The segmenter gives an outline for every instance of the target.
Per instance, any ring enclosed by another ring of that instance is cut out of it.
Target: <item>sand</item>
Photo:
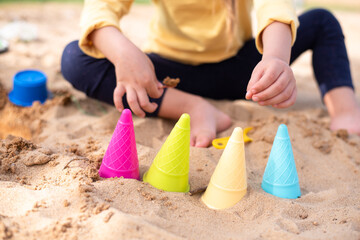
[[[59,63],[62,50],[68,42],[77,38],[79,30],[78,25],[81,4],[34,4],[30,5],[0,5],[0,27],[15,19],[25,20],[38,26],[39,40],[27,43],[15,41],[10,42],[10,51],[0,56],[0,239],[231,239],[360,239],[360,136],[347,135],[344,131],[333,132],[329,131],[329,117],[321,102],[310,66],[310,54],[305,54],[293,66],[298,85],[298,100],[292,108],[285,110],[277,110],[270,107],[261,107],[254,103],[246,101],[210,101],[217,107],[230,115],[234,122],[230,129],[219,134],[219,137],[228,136],[236,126],[244,127],[253,126],[254,130],[248,134],[255,140],[245,145],[248,182],[248,192],[242,200],[229,209],[218,211],[208,209],[200,200],[201,194],[173,193],[161,191],[141,181],[126,179],[100,179],[97,172],[120,114],[113,107],[88,98],[73,89],[61,76]],[[291,140],[302,193],[301,198],[291,200],[278,198],[264,192],[261,188],[262,178],[277,128],[282,123],[287,124]],[[49,88],[55,96],[43,105],[36,103],[31,108],[20,108],[9,103],[6,96],[12,87],[12,77],[17,71],[29,68],[41,69],[47,74]],[[133,117],[141,175],[147,170],[173,127],[174,121],[152,118],[142,119]],[[192,190],[205,188],[223,151],[210,147],[205,149],[195,148],[190,149],[190,184]],[[360,48],[359,13],[335,11],[344,28],[355,85],[360,89]],[[147,31],[140,31],[152,13],[152,7],[137,4],[123,21],[124,31],[139,46],[145,41]]]

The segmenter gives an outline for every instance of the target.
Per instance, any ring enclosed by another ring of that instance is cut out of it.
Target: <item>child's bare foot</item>
[[[324,97],[324,101],[326,105],[331,118],[331,124],[330,126],[331,130],[346,129],[350,133],[360,135],[360,108],[357,102],[353,89],[346,87],[339,87],[334,89],[333,89],[326,93]]]
[[[159,116],[161,117],[173,119],[177,120],[183,113],[187,113],[190,115],[191,123],[191,146],[200,147],[208,147],[213,139],[216,137],[216,133],[223,131],[230,127],[232,123],[230,117],[216,108],[204,99],[198,96],[180,91],[171,87],[165,94],[159,111]]]
[[[352,112],[346,113],[332,117],[331,119],[331,123],[330,128],[332,130],[346,129],[349,133],[354,134],[356,134],[360,136],[360,109],[358,108]]]
[[[188,112],[191,118],[191,140],[190,142],[191,146],[200,147],[208,147],[216,136],[216,133],[220,132],[225,130],[231,126],[232,122],[229,116],[219,110],[205,100],[199,97],[199,99]]]

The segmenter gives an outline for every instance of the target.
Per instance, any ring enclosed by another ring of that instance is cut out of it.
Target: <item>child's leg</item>
[[[360,109],[354,93],[349,63],[341,27],[337,20],[330,12],[322,9],[316,9],[307,12],[299,17],[300,26],[297,32],[297,38],[292,50],[291,62],[293,61],[302,53],[309,49],[313,50],[313,65],[315,76],[317,81],[325,104],[329,112],[331,119],[331,130],[346,129],[351,133],[360,134]]]

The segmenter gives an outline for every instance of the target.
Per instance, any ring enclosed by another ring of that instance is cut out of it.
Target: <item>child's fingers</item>
[[[166,88],[166,85],[163,85],[161,82],[157,81],[157,88],[162,89]],[[162,92],[162,94],[163,94],[163,93]]]
[[[145,90],[146,89],[141,88],[136,90],[138,98],[140,105],[141,108],[147,112],[151,113],[155,111],[157,107],[157,104],[149,101],[149,98]]]
[[[280,94],[286,88],[289,83],[289,79],[286,73],[284,72],[282,72],[277,80],[271,85],[269,87],[262,91],[253,95],[252,98],[252,100],[257,102],[260,101],[265,101],[270,99]]]
[[[285,101],[278,104],[273,105],[273,107],[278,108],[286,108],[291,106],[295,103],[297,94],[297,92],[296,87],[293,92],[293,93],[289,99],[285,100]]]
[[[283,71],[279,68],[268,68],[264,73],[260,79],[253,85],[251,90],[253,94],[259,93],[263,91],[273,84],[279,77]]]
[[[279,104],[286,101],[287,100],[291,98],[296,87],[295,86],[291,81],[288,86],[279,94],[270,99],[263,101],[259,101],[259,104],[262,105],[274,105]]]
[[[263,72],[260,66],[256,66],[252,73],[252,74],[247,86],[247,92],[245,97],[246,99],[250,99],[252,98],[252,94],[251,90],[253,86],[261,77],[263,73]]]
[[[113,96],[114,104],[116,108],[119,112],[121,112],[125,109],[124,108],[123,104],[122,99],[125,93],[126,92],[124,87],[121,85],[117,85],[117,86],[114,91]]]
[[[158,81],[156,76],[155,73],[155,69],[153,64],[149,57],[146,55],[144,55],[146,58],[151,69],[151,75],[146,79],[149,79],[145,81],[145,85],[143,87],[145,88],[148,95],[153,98],[160,98],[162,95],[164,90],[163,89],[163,85]]]
[[[138,101],[138,97],[136,93],[135,89],[130,86],[127,86],[126,89],[126,93],[127,101],[129,105],[133,112],[134,113],[139,117],[145,117],[145,112],[141,109]]]
[[[144,80],[143,85],[143,86],[146,90],[149,96],[153,98],[159,98],[162,96],[163,92],[163,88],[159,86],[162,86],[162,84],[156,79],[155,74],[153,77],[148,79],[149,80]]]

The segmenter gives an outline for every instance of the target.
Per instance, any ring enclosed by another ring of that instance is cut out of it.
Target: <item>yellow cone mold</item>
[[[243,131],[240,127],[234,128],[234,130],[218,163],[207,188],[201,199],[210,209],[223,209],[231,207],[241,200],[247,191],[247,182],[246,169],[244,145]]]

